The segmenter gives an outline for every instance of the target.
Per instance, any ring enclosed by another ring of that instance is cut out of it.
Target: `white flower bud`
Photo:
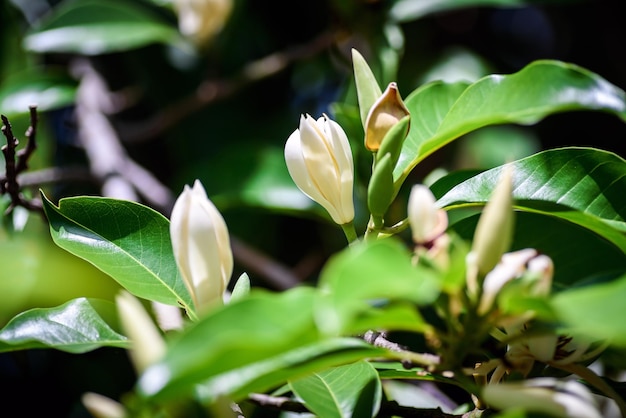
[[[447,229],[448,223],[447,215],[445,211],[437,207],[435,198],[431,191],[426,185],[413,185],[409,196],[407,212],[413,240],[417,245],[430,243]]]
[[[310,198],[325,208],[335,223],[342,225],[351,222],[354,218],[353,187],[354,172],[352,156],[348,139],[344,131],[337,123],[331,120],[325,115],[316,121],[310,115],[301,116],[299,128],[292,133],[285,144],[285,157],[288,170],[293,180],[300,190]]]
[[[191,295],[196,308],[200,312],[204,312],[212,306],[223,304],[223,295],[233,272],[233,258],[228,230],[223,218],[213,203],[209,200],[201,183],[197,179],[192,188],[186,186],[176,202],[171,214],[170,233],[175,259],[184,282]]]
[[[199,45],[204,45],[209,43],[216,34],[220,32],[230,16],[233,6],[233,0],[174,0],[174,6],[178,15],[179,29],[182,34],[191,38]]]
[[[86,392],[81,399],[83,404],[90,414],[97,418],[123,418],[127,417],[126,410],[121,404],[110,398],[91,392]]]

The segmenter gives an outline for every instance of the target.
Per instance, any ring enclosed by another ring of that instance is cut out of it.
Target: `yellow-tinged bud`
[[[504,253],[508,250],[512,240],[514,221],[512,190],[512,170],[510,166],[506,166],[499,181],[478,222],[474,236],[472,250],[476,271],[481,278],[491,271],[498,263]]]
[[[186,186],[174,205],[171,215],[170,231],[173,250],[176,261],[183,280],[192,297],[193,301],[198,312],[205,312],[211,307],[223,304],[223,296],[232,274],[233,266],[233,258],[227,226],[221,214],[207,196],[202,184],[197,179],[192,188]]]
[[[126,291],[122,291],[116,297],[116,303],[122,327],[125,333],[131,342],[130,354],[134,367],[140,374],[150,365],[161,359],[166,350],[165,342],[157,327],[148,313],[138,299]]]
[[[409,110],[405,105],[400,95],[396,82],[391,82],[387,88],[369,110],[365,125],[365,147],[370,151],[374,152],[378,151],[384,138],[388,131],[402,119],[409,115]]]
[[[192,39],[197,45],[204,45],[209,43],[216,34],[220,32],[230,16],[233,6],[233,0],[174,0],[174,6],[178,15],[179,29],[182,34]]]
[[[83,404],[90,414],[97,418],[123,418],[127,417],[126,411],[123,405],[112,399],[92,392],[86,392],[81,399]]]
[[[543,413],[554,417],[579,418],[601,418],[602,414],[598,410],[591,392],[581,383],[571,380],[561,381],[554,378],[545,377],[525,380],[518,382],[485,385],[482,392],[482,399],[491,407],[499,410],[520,409],[529,412]]]
[[[317,120],[308,115],[302,115],[300,121],[299,128],[294,131],[287,140],[285,147],[285,158],[288,170],[293,180],[300,190],[310,198],[325,208],[335,223],[342,225],[351,222],[354,218],[353,187],[354,173],[353,160],[348,139],[340,125],[330,119],[325,115]]]
[[[409,195],[407,212],[413,240],[416,245],[424,245],[430,243],[447,229],[448,224],[448,220],[446,212],[437,206],[435,197],[429,188],[424,185],[417,184],[413,186]]]

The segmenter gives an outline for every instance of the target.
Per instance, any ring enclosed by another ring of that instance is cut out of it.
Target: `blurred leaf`
[[[513,195],[516,209],[533,212],[555,217],[574,223],[590,230],[603,237],[626,253],[626,237],[623,232],[626,231],[626,197],[623,192],[626,188],[626,161],[612,153],[591,148],[564,148],[545,151],[512,163],[513,169]],[[440,197],[437,204],[452,210],[459,208],[486,204],[500,176],[503,167],[497,167],[477,175],[457,185]]]
[[[581,335],[592,339],[607,340],[614,344],[622,347],[626,346],[626,321],[624,321],[624,295],[626,295],[626,274],[609,283],[592,285],[563,291],[553,297],[551,304],[558,317],[564,324],[564,332],[574,335]]]
[[[155,43],[164,43],[181,44],[181,37],[176,27],[162,19],[137,2],[110,0],[82,0],[64,2],[42,21],[40,25],[24,38],[25,49],[36,52],[47,52],[76,53],[84,55],[96,55],[133,49]]]
[[[360,361],[355,363],[336,367],[316,373],[301,379],[290,382],[290,386],[293,391],[304,403],[309,410],[318,416],[328,418],[374,417],[380,408],[380,402],[382,397],[381,384],[376,371],[370,363],[364,361]]]
[[[418,19],[430,14],[454,10],[457,9],[475,7],[503,7],[508,6],[512,7],[521,6],[534,3],[549,3],[550,0],[457,0],[396,0],[390,10],[390,14],[393,19],[400,22],[405,22]],[[552,0],[550,2],[564,2],[570,0]]]
[[[61,199],[57,208],[42,194],[45,212],[50,225],[50,232],[55,243],[71,253],[89,262],[113,278],[131,293],[139,297],[175,306],[181,304],[187,309],[192,306],[191,298],[183,282],[180,278],[171,247],[169,231],[169,221],[156,211],[135,202],[99,197],[76,197]]]
[[[0,89],[0,112],[10,118],[16,115],[28,114],[30,105],[36,105],[39,112],[43,112],[60,108],[72,104],[74,100],[76,88],[76,83],[63,73],[52,71],[43,72],[39,69],[34,68],[13,75],[4,80]]]
[[[51,348],[72,353],[82,353],[106,346],[128,348],[128,343],[127,339],[110,328],[94,308],[89,300],[85,298],[75,299],[55,308],[39,308],[26,311],[13,318],[0,332],[0,352],[41,348]],[[115,309],[113,303],[108,303],[110,311]],[[100,307],[102,310],[102,304],[108,302],[100,301]]]
[[[384,307],[395,301],[408,301],[422,305],[432,302],[438,294],[440,289],[439,279],[434,271],[420,265],[414,266],[411,260],[411,254],[401,242],[393,238],[361,242],[351,246],[329,260],[320,274],[320,288],[328,298],[320,301],[318,316],[318,323],[330,334],[356,331],[352,328],[366,326],[362,315],[370,310],[372,306]],[[413,330],[424,329],[424,325],[418,316],[412,314]],[[384,326],[375,316],[371,316],[379,326]]]
[[[429,155],[460,136],[485,126],[510,123],[533,124],[553,113],[580,110],[593,110],[612,113],[626,122],[626,93],[592,72],[572,64],[544,60],[533,62],[518,72],[510,75],[490,75],[470,85],[462,92],[462,83],[448,85],[435,82],[422,87],[411,94],[405,101],[414,119],[394,175],[397,184],[401,184],[413,167]]]
[[[314,288],[300,287],[276,294],[261,290],[252,291],[248,297],[224,306],[201,319],[172,342],[164,359],[146,370],[138,384],[138,389],[142,396],[161,399],[190,396],[192,392],[205,401],[210,402],[222,395],[238,401],[252,391],[264,391],[307,373],[373,356],[383,355],[385,350],[375,348],[361,340],[348,338],[344,339],[321,340],[313,319],[313,306],[317,293]]]

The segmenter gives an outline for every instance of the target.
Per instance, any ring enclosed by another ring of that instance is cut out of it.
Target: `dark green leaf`
[[[23,312],[12,319],[0,332],[0,352],[41,348],[50,348],[73,353],[84,353],[104,346],[128,348],[127,338],[117,333],[106,323],[95,309],[92,302],[85,298],[79,298],[54,308],[34,309]],[[99,309],[106,308],[105,304],[109,305],[108,310],[114,310],[114,304],[100,300]]]
[[[546,215],[559,218],[586,228],[601,236],[626,253],[626,237],[623,232],[626,228],[626,198],[622,191],[626,189],[626,161],[610,152],[589,148],[563,148],[545,151],[512,163],[513,167],[513,195],[517,209]],[[438,204],[451,210],[467,208],[473,206],[482,206],[489,198],[501,173],[502,167],[498,167],[479,174],[453,187],[438,200]]]
[[[293,391],[304,403],[310,411],[320,417],[331,418],[374,417],[378,411],[382,395],[381,384],[376,371],[372,365],[364,360],[356,363],[336,367],[318,372],[304,378],[290,382],[290,386]]]
[[[135,202],[99,197],[76,197],[61,199],[57,208],[42,195],[45,210],[50,226],[51,235],[56,244],[75,255],[86,260],[113,278],[131,293],[139,297],[171,305],[181,304],[189,310],[192,305],[191,298],[178,272],[171,246],[168,220],[156,211]]]
[[[415,165],[437,150],[460,136],[485,126],[510,123],[523,124],[534,124],[552,113],[581,110],[591,110],[609,112],[626,121],[626,93],[592,72],[574,65],[556,61],[544,60],[533,62],[518,72],[510,75],[490,75],[470,85],[463,92],[463,83],[451,84],[433,83],[416,90],[405,102],[412,115],[411,129],[405,142],[400,160],[394,173],[397,183],[401,183]]]

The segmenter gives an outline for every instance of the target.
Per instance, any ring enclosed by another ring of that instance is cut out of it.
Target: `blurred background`
[[[304,112],[317,118],[324,112],[341,123],[351,139],[357,167],[357,223],[365,224],[363,204],[370,160],[364,149],[353,82],[350,48],[360,50],[374,71],[382,87],[396,80],[403,97],[433,79],[474,81],[490,73],[512,73],[537,59],[555,59],[570,62],[591,70],[622,89],[626,88],[626,13],[621,0],[520,1],[506,0],[322,0],[314,2],[267,2],[247,0],[4,0],[0,5],[0,113],[8,118],[23,148],[31,104],[38,105],[37,150],[19,179],[27,196],[37,199],[40,187],[53,202],[67,196],[92,195],[127,198],[141,202],[166,215],[183,186],[199,178],[225,218],[231,232],[236,261],[234,277],[248,271],[253,285],[281,291],[302,282],[314,282],[323,261],[346,244],[341,230],[329,222],[324,212],[296,189],[284,166],[283,147]],[[0,326],[26,308],[55,306],[78,296],[112,299],[118,289],[116,283],[90,266],[52,244],[45,220],[19,208],[1,217],[0,238]],[[116,398],[131,388],[134,377],[123,350],[103,349],[81,356],[44,351],[0,355],[0,401],[11,408],[21,408],[22,416],[88,417],[78,399],[86,389]],[[425,181],[434,170],[485,169],[544,149],[574,145],[599,147],[626,157],[626,125],[612,116],[591,111],[554,115],[533,126],[502,126],[483,129],[457,141],[427,159],[406,183]],[[33,394],[33,402],[16,404],[15,395],[23,391]],[[3,195],[0,206],[4,212],[10,201]],[[405,195],[400,195],[397,210],[403,211]]]

